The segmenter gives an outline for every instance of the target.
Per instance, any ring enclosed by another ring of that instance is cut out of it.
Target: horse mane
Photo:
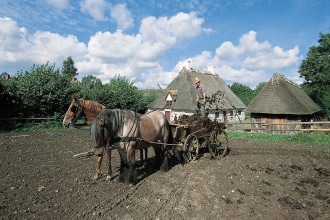
[[[99,114],[96,118],[98,120],[104,120],[104,121],[106,125],[107,126],[111,125],[111,130],[113,131],[117,131],[123,126],[124,122],[125,115],[124,111],[123,111],[119,109],[112,109],[114,110],[107,109]]]
[[[93,113],[99,112],[104,110],[107,108],[103,105],[98,103],[98,102],[91,100],[89,100],[79,99],[79,102],[81,106],[90,112]]]

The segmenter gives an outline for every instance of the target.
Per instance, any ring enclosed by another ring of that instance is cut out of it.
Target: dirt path
[[[231,151],[228,156],[219,160],[211,160],[206,152],[199,160],[182,166],[177,164],[167,173],[152,171],[150,167],[139,168],[140,180],[133,188],[114,180],[110,182],[103,177],[97,181],[92,181],[91,178],[95,171],[95,158],[72,158],[74,154],[90,150],[89,130],[68,129],[51,132],[0,133],[0,179],[0,219],[330,219],[330,145],[322,145],[298,143],[230,140]],[[117,171],[119,167],[118,152],[113,152],[113,166]]]

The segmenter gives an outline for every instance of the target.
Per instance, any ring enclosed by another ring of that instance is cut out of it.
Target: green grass
[[[243,139],[258,140],[275,141],[279,141],[300,142],[310,143],[325,144],[329,144],[330,146],[330,136],[329,134],[321,133],[300,133],[292,135],[271,134],[257,133],[253,134],[249,133],[228,132],[228,135],[229,139]]]

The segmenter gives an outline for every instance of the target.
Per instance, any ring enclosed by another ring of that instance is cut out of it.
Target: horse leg
[[[144,166],[148,165],[147,164],[148,154],[148,148],[145,148],[144,152],[145,152],[144,162]]]
[[[169,166],[168,159],[169,161],[168,151],[165,151],[164,156],[164,158],[161,165],[160,170],[160,171],[165,172],[167,172],[169,170]]]
[[[137,177],[135,159],[135,150],[131,145],[127,150],[128,166],[129,166],[128,175],[126,181],[129,185],[135,185],[137,181]]]
[[[140,163],[142,163],[143,168],[144,166],[144,162],[145,160],[143,154],[143,149],[138,150],[140,151]]]
[[[112,172],[111,161],[111,150],[109,150],[106,152],[106,156],[108,167],[108,174],[106,178],[106,180],[111,180],[112,176]]]
[[[97,156],[97,164],[96,173],[93,177],[93,178],[91,179],[96,180],[100,177],[101,173],[101,165],[103,157],[101,156]]]
[[[155,156],[154,168],[157,170],[159,170],[163,160],[163,154],[162,150],[161,150],[159,145],[156,145],[152,148],[154,148]]]
[[[127,176],[127,158],[126,151],[120,148],[118,148],[118,152],[120,156],[120,171],[118,181],[121,182],[125,182],[125,180]]]

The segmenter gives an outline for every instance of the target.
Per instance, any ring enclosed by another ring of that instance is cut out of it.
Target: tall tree
[[[320,33],[320,38],[318,41],[319,45],[310,47],[307,58],[303,60],[298,72],[300,73],[300,77],[305,79],[302,86],[306,92],[324,111],[324,112],[328,117],[330,114],[329,90],[330,86],[330,34],[326,34]]]
[[[110,80],[110,82],[104,85],[104,91],[105,91],[103,99],[101,101],[106,107],[111,109],[115,108],[124,109],[128,109],[136,111],[143,111],[146,105],[150,103],[156,97],[152,96],[145,96],[141,90],[134,86],[130,79],[120,76],[116,76]]]
[[[267,84],[266,82],[260,82],[256,87],[253,92],[253,98],[257,96],[260,92]]]
[[[61,71],[63,76],[66,77],[67,77],[68,80],[71,80],[72,77],[76,77],[78,74],[77,69],[74,65],[74,62],[72,58],[70,57],[69,57],[64,61],[63,62],[62,70]]]
[[[240,98],[245,105],[249,105],[253,97],[253,90],[249,87],[245,85],[238,83],[237,84],[236,82],[231,85],[233,86],[230,86],[231,90]]]
[[[101,80],[91,75],[89,75],[82,78],[81,83],[77,84],[79,85],[79,91],[77,95],[81,98],[92,100],[94,100],[103,104],[101,101],[103,98],[104,91],[103,86]]]

